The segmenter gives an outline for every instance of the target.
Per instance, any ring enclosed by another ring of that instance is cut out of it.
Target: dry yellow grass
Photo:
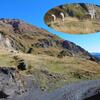
[[[83,34],[94,33],[98,31],[100,31],[99,26],[100,28],[100,23],[96,20],[79,20],[75,18],[68,18],[70,17],[64,19],[66,20],[63,22],[60,20],[54,21],[56,22],[46,23],[50,25],[50,27],[58,31],[66,33],[77,34]]]

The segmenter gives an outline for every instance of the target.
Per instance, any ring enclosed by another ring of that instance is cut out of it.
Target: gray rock
[[[20,74],[16,72],[17,71],[11,68],[0,68],[0,100],[83,100],[87,98],[95,95],[99,93],[100,93],[100,80],[95,80],[83,81],[79,83],[75,83],[67,85],[62,88],[60,88],[52,92],[49,92],[49,93],[46,91],[43,92],[39,87],[39,85],[37,79],[36,80],[34,76],[29,76],[25,77],[20,76]],[[50,74],[46,71],[42,71],[42,72],[51,76],[51,74]],[[12,77],[13,76],[8,74],[12,73],[14,75],[15,72],[16,74],[12,79]],[[26,85],[22,83],[24,82],[22,82],[23,80],[26,84]],[[7,69],[7,73],[5,72]],[[18,77],[19,74],[19,79]],[[33,83],[34,80],[34,85]],[[15,82],[14,80],[15,78]],[[95,100],[97,100],[96,98]]]

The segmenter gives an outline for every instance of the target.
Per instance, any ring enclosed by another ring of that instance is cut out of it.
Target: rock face
[[[100,80],[94,80],[86,81],[78,83],[76,83],[64,86],[63,88],[60,88],[52,92],[45,92],[41,91],[41,90],[38,85],[37,81],[36,81],[34,76],[24,76],[20,75],[20,73],[14,68],[12,68],[0,67],[0,81],[1,79],[0,84],[0,100],[84,100],[89,97],[93,96],[99,93],[100,93]],[[48,71],[40,70],[44,73],[51,76],[51,77],[55,77],[50,74],[51,73],[46,72]],[[97,100],[96,98],[95,100]]]
[[[63,56],[70,56],[70,55],[84,57],[88,59],[92,58],[91,57],[91,55],[89,53],[79,46],[78,46],[75,44],[69,41],[60,39],[60,38],[52,34],[51,34],[45,30],[43,29],[41,29],[26,23],[17,19],[0,19],[0,45],[2,44],[4,47],[13,48],[13,49],[21,51],[26,53],[39,54],[46,54],[52,56],[60,56],[58,55],[62,56],[61,54],[62,51],[66,51],[66,54],[68,54]],[[69,53],[70,51],[70,54]]]
[[[24,86],[22,82],[21,76],[19,74],[16,70],[17,69],[13,68],[0,67],[0,99],[6,98],[5,99],[13,96],[18,94],[22,94],[22,90],[24,93],[25,89]]]

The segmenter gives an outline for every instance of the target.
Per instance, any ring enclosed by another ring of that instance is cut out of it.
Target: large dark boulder
[[[10,95],[8,95],[2,91],[0,91],[0,99],[6,98]]]
[[[23,60],[20,60],[18,63],[17,68],[20,70],[27,70],[28,66],[27,62]]]

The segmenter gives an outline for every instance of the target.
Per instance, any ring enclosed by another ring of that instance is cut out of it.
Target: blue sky
[[[72,35],[59,32],[56,31],[48,27],[44,24],[44,19],[43,21],[44,15],[49,9],[50,9],[56,6],[67,3],[76,3],[74,2],[81,3],[93,3],[99,5],[100,5],[100,1],[98,0],[0,0],[0,18],[15,18],[25,20],[23,21],[28,22],[34,25],[45,29],[54,34],[55,34],[64,39],[69,40],[81,46],[90,52],[100,52],[100,32],[98,33],[86,35]]]

